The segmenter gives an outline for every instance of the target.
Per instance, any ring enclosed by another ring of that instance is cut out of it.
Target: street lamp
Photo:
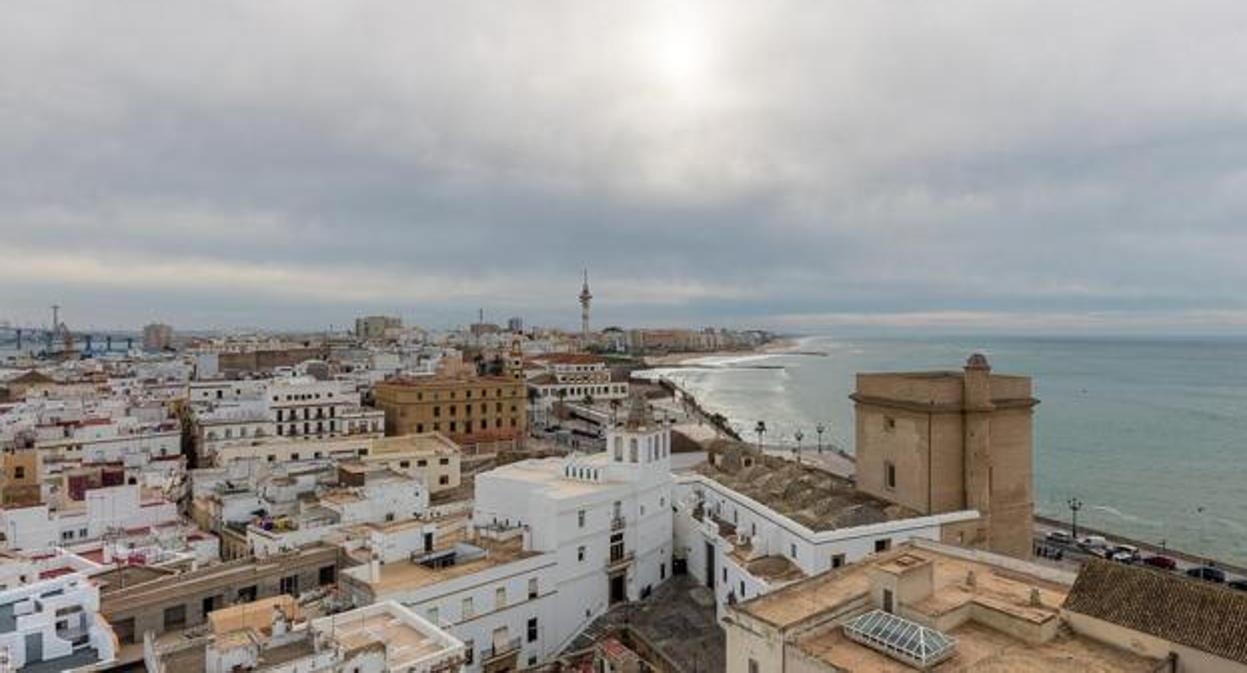
[[[822,452],[822,436],[826,429],[824,424],[820,421],[815,428],[818,438],[818,453],[821,454]]]
[[[754,430],[758,437],[758,448],[759,452],[763,451],[762,443],[764,435],[767,431],[766,423],[760,419],[756,424]]]
[[[795,454],[796,458],[796,462],[800,463],[800,459],[801,443],[804,437],[804,433],[800,430],[798,430],[794,433],[794,437],[796,441]]]
[[[1071,536],[1077,541],[1077,512],[1082,509],[1083,503],[1079,498],[1073,497],[1068,500],[1066,504],[1070,509],[1072,513],[1072,525]]]

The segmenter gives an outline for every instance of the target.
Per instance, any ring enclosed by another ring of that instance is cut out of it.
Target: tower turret
[[[584,273],[582,289],[579,295],[579,301],[582,311],[582,315],[581,334],[582,338],[587,339],[589,335],[590,325],[590,313],[591,301],[593,297],[590,291],[587,273],[585,268]]]

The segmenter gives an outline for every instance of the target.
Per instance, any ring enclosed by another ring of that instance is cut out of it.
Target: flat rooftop
[[[857,491],[853,482],[816,468],[769,456],[754,456],[754,462],[750,467],[722,468],[704,462],[695,468],[696,472],[736,492],[746,496],[814,531],[825,531],[874,524],[920,516],[918,512]]]
[[[955,655],[930,669],[937,672],[1024,673],[1082,673],[1089,671],[1104,673],[1126,672],[1151,673],[1159,662],[1085,638],[1073,636],[1059,636],[1046,643],[1034,645],[971,621],[948,632],[956,640]],[[797,646],[805,653],[844,671],[870,671],[874,673],[907,673],[918,669],[848,639],[839,627],[799,640]]]
[[[921,601],[904,603],[904,615],[929,627],[945,616],[957,622],[971,604],[1005,623],[1054,626],[1061,618],[1061,608],[1069,591],[1071,578],[1060,572],[993,555],[927,543],[905,544],[890,552],[788,586],[736,606],[735,610],[783,629],[800,626],[807,619],[844,612],[831,623],[800,636],[794,645],[804,653],[840,670],[887,673],[917,670],[911,666],[847,638],[841,624],[859,613],[868,598],[874,573],[902,575],[929,564],[932,578],[932,593]],[[945,633],[957,640],[954,656],[929,670],[942,671],[1074,672],[1079,671],[1152,671],[1158,662],[1060,629],[1048,642],[1031,643],[969,618]]]
[[[385,648],[388,670],[399,670],[425,657],[446,650],[445,645],[396,616],[383,612],[366,616],[362,619],[346,619],[333,621],[333,638],[348,652],[371,647]]]
[[[384,594],[391,591],[419,588],[483,571],[490,568],[539,555],[539,552],[524,551],[521,536],[505,541],[481,539],[471,543],[486,552],[483,556],[453,565],[439,568],[434,568],[410,561],[391,562],[381,566],[379,582],[369,582],[366,578],[366,567],[352,569],[352,576],[368,584],[375,594]],[[454,548],[453,540],[439,541],[438,547],[444,549]]]
[[[546,486],[545,493],[554,498],[573,498],[590,494],[606,492],[624,487],[623,482],[605,481],[597,482],[570,478],[564,475],[565,459],[560,457],[527,459],[501,466],[477,476],[477,480],[484,482],[490,479],[502,479]],[[577,457],[577,465],[605,470],[610,463],[610,456],[605,452]]]

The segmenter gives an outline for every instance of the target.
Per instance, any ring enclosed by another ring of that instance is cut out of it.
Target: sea
[[[959,369],[972,352],[986,354],[994,372],[1031,376],[1038,404],[1034,420],[1035,512],[1066,521],[1070,519],[1069,499],[1080,499],[1079,524],[1240,565],[1247,565],[1247,339],[1191,338],[854,337],[813,336],[797,339],[795,352],[699,358],[678,366],[647,371],[648,376],[667,378],[696,397],[705,410],[724,414],[741,436],[752,440],[755,423],[766,422],[766,444],[795,444],[794,433],[803,432],[802,450],[814,449],[818,440],[815,426],[824,425],[823,442],[853,453],[853,411],[850,396],[857,372]]]

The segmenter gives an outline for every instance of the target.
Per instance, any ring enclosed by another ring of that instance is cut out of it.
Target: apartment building
[[[527,430],[527,400],[524,382],[505,377],[439,376],[397,378],[378,383],[374,389],[375,405],[384,412],[386,435],[422,434],[428,432],[440,432],[461,446],[501,442],[511,444],[522,444]]]
[[[117,640],[109,624],[100,616],[100,594],[98,586],[80,573],[71,573],[0,591],[0,653],[4,654],[4,663],[8,670],[68,671],[114,661],[118,648]]]
[[[851,482],[822,471],[760,454],[744,446],[711,453],[711,464],[675,478],[674,547],[691,575],[715,592],[717,615],[722,620],[731,606],[832,569],[842,567],[915,538],[959,542],[977,526],[978,514],[972,510],[925,516],[857,491]]]
[[[369,452],[358,460],[367,465],[381,464],[392,470],[413,476],[422,480],[431,496],[457,488],[461,485],[461,452],[458,446],[446,436],[438,432],[372,439]]]
[[[466,670],[512,670],[544,662],[559,652],[594,619],[615,603],[642,598],[671,576],[671,487],[669,429],[650,421],[643,402],[636,400],[628,422],[610,429],[605,453],[560,458],[523,460],[476,476],[476,498],[471,521],[445,520],[417,550],[397,546],[367,552],[369,561],[342,573],[342,590],[358,604],[387,599],[396,600],[444,627],[467,644]]]
[[[303,441],[329,439],[339,437],[380,437],[384,430],[384,412],[361,406],[359,393],[353,383],[341,381],[319,381],[310,377],[289,377],[262,381],[197,383],[191,386],[191,399],[196,408],[194,433],[201,466],[220,464],[215,455],[224,448],[263,444],[274,438]]]
[[[598,356],[578,353],[553,353],[533,357],[525,368],[527,385],[534,393],[536,403],[544,407],[563,400],[575,402],[591,399],[597,402],[608,402],[612,400],[625,400],[628,396],[628,383],[624,380],[616,380],[606,360]]]
[[[35,550],[99,540],[114,530],[147,529],[177,524],[180,520],[176,503],[168,500],[160,493],[142,489],[137,485],[120,485],[86,490],[82,500],[69,500],[62,508],[52,509],[46,504],[27,507],[0,510],[0,523],[5,534],[3,545],[6,550]]]

